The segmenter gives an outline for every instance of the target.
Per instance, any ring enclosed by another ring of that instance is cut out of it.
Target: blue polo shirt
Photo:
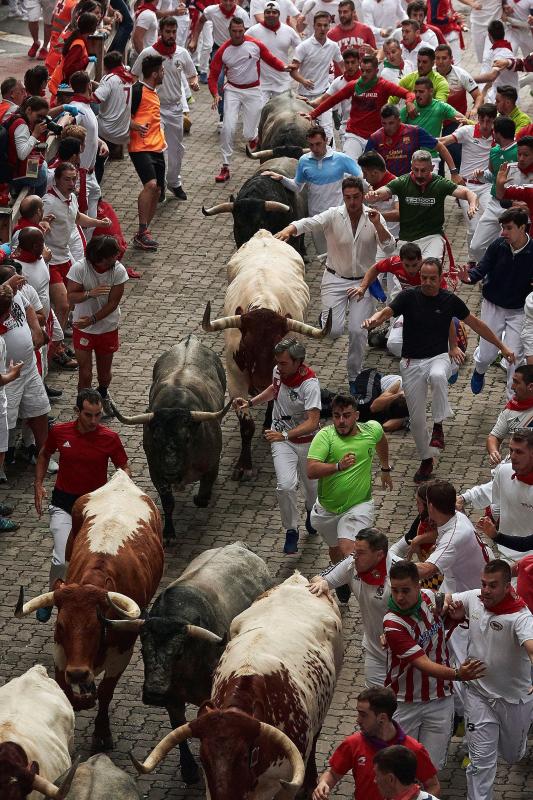
[[[295,177],[295,183],[300,186],[306,185],[308,190],[308,197],[309,215],[311,216],[343,203],[341,184],[345,175],[362,176],[361,168],[354,160],[344,153],[335,151],[328,147],[325,155],[322,159],[318,159],[310,153],[302,156],[299,160]]]

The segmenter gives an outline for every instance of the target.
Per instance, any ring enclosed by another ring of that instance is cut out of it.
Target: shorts
[[[27,370],[23,371],[17,379],[5,386],[7,402],[7,417],[9,430],[15,429],[18,419],[30,419],[48,414],[51,409],[50,404],[35,362]]]
[[[25,0],[24,5],[27,15],[28,22],[38,22],[42,14],[44,25],[50,25],[51,23],[56,0]]]
[[[69,270],[73,262],[69,261],[59,264],[49,265],[50,279],[50,284],[55,284],[64,283],[66,286],[66,278]]]
[[[337,515],[324,509],[317,499],[311,512],[311,524],[318,532],[326,544],[330,547],[337,547],[339,539],[346,539],[354,542],[358,533],[364,528],[373,526],[375,517],[373,500],[357,504],[341,514]]]
[[[97,354],[107,354],[117,352],[119,348],[119,342],[118,329],[111,331],[98,334],[92,334],[75,327],[75,321],[73,327],[73,334],[72,338],[74,349],[84,351],[93,351]]]
[[[134,167],[144,187],[150,180],[156,180],[158,186],[162,188],[165,183],[165,165],[164,154],[154,152],[143,151],[139,152],[130,152],[129,154]]]

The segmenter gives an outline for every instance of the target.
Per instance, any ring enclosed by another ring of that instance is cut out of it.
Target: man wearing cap
[[[280,21],[280,6],[277,0],[268,0],[264,9],[263,20],[251,27],[248,31],[248,35],[264,43],[271,53],[285,63],[289,62],[289,51],[294,49],[300,44],[301,39],[292,27]],[[264,105],[273,96],[279,94],[290,89],[291,79],[288,73],[277,71],[264,62],[261,69],[260,86]]]

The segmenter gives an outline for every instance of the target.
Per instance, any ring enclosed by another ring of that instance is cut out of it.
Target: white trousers
[[[448,647],[450,658],[450,664],[458,668],[467,659],[468,641],[468,628],[458,625],[453,631],[448,641]],[[464,716],[464,702],[466,683],[460,682],[454,682],[454,703],[455,713],[459,716]]]
[[[321,291],[322,323],[324,325],[330,308],[332,309],[332,325],[330,336],[335,339],[342,336],[347,319],[348,327],[349,344],[347,360],[347,366],[348,380],[354,380],[361,370],[367,346],[368,336],[367,331],[361,328],[362,322],[373,314],[375,309],[375,301],[368,291],[359,303],[356,299],[350,300],[346,292],[349,288],[359,286],[362,279],[347,280],[325,270],[322,278]]]
[[[181,170],[182,162],[185,151],[183,143],[183,111],[180,109],[161,107],[161,121],[167,144],[166,157],[167,155],[167,164],[166,177],[168,186],[174,188],[181,186]]]
[[[522,331],[522,337],[523,353],[524,357],[533,357],[533,320],[528,316],[524,316],[523,326]]]
[[[297,495],[300,483],[305,493],[305,508],[310,511],[316,501],[318,481],[307,478],[307,455],[311,443],[296,444],[289,441],[271,443],[272,453],[277,482],[276,490],[283,529],[299,529],[299,514],[297,504]]]
[[[337,547],[339,539],[346,539],[354,542],[359,531],[374,524],[375,515],[374,504],[372,500],[355,505],[342,514],[335,514],[326,510],[317,499],[313,507],[310,520],[312,525],[321,536],[328,547]]]
[[[504,212],[498,200],[491,196],[486,205],[486,207],[477,224],[469,249],[472,256],[472,260],[479,261],[483,256],[488,247],[500,234],[500,227],[498,219]]]
[[[528,698],[526,702],[510,703],[501,698],[487,699],[467,685],[465,692],[465,726],[470,762],[466,771],[468,800],[492,800],[494,780],[496,774],[498,754],[509,764],[519,762],[526,753],[528,731],[533,715],[533,698]]]
[[[510,30],[512,37],[512,44],[516,46],[515,52],[518,54],[518,48],[522,49],[523,58],[533,51],[533,37],[530,29],[514,28],[513,26]]]
[[[501,339],[505,335],[505,343],[516,355],[516,364],[507,364],[507,394],[509,400],[512,396],[511,385],[516,366],[520,363],[523,357],[522,330],[525,315],[523,309],[504,309],[483,298],[481,306],[480,318],[485,322],[495,335]],[[478,345],[474,353],[475,370],[483,375],[498,354],[498,347],[480,337]]]
[[[50,530],[53,536],[54,544],[52,558],[52,565],[55,567],[65,567],[65,551],[67,542],[72,526],[72,517],[64,510],[53,505],[49,505],[50,521]]]
[[[439,771],[445,766],[449,744],[452,735],[454,708],[453,695],[444,698],[423,702],[408,703],[399,701],[398,706],[393,718],[398,722],[406,734],[414,738],[426,747],[435,768]]]
[[[451,374],[451,362],[447,352],[434,357],[425,359],[408,359],[402,358],[400,362],[400,372],[403,383],[403,388],[409,412],[410,429],[413,436],[419,457],[423,460],[432,457],[432,452],[429,446],[430,434],[427,428],[426,417],[426,411],[428,387],[431,387],[432,397],[431,404],[433,421],[439,423],[453,415],[448,399],[448,379]]]
[[[209,70],[209,61],[210,55],[213,45],[213,25],[211,21],[206,21],[203,27],[199,37],[196,50],[193,57],[194,64],[199,68],[200,72],[207,73]]]
[[[487,31],[487,27],[476,23],[475,21],[470,20],[470,33],[472,42],[477,60],[482,65],[486,40],[488,40]]]
[[[467,212],[469,203],[465,200],[459,200],[460,205],[467,230],[467,243],[469,254],[469,260],[473,261],[476,260],[471,249],[471,243],[480,220],[486,208],[490,198],[490,184],[475,184],[467,181],[466,188],[473,192],[478,197],[479,207],[475,215],[470,220]]]
[[[387,659],[385,650],[383,656],[380,660],[372,653],[365,651],[364,666],[365,688],[374,687],[382,687],[384,686],[387,673]]]
[[[238,89],[226,83],[224,91],[224,118],[220,138],[223,163],[229,165],[233,151],[233,145],[238,122],[239,112],[242,111],[243,136],[248,141],[257,137],[258,125],[262,108],[262,94],[259,87],[247,89]]]
[[[94,172],[86,174],[87,206],[87,215],[93,218],[97,217],[98,202],[101,196],[101,190]],[[85,237],[87,242],[89,242],[93,234],[94,228],[87,228],[85,231]]]
[[[346,132],[344,137],[343,146],[343,151],[357,163],[359,157],[363,154],[368,140],[350,132]]]
[[[399,358],[400,357],[403,343],[403,315],[401,315],[393,320],[391,325],[390,325],[386,344],[387,348],[391,354]]]
[[[452,31],[446,35],[446,39],[449,46],[451,47],[452,51],[453,63],[458,66],[462,60],[463,51],[461,50],[459,33],[456,31]]]
[[[414,242],[421,248],[422,258],[432,257],[442,259],[444,254],[445,245],[443,237],[439,235],[430,235],[414,240]],[[398,255],[401,248],[406,242],[405,240],[398,240],[397,245],[397,251]]]

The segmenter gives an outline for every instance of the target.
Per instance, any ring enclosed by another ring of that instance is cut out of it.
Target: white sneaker
[[[5,472],[3,469],[0,469],[0,484],[5,484],[8,482],[7,479]]]
[[[59,469],[59,465],[55,460],[51,459],[50,460],[47,471],[48,473],[53,474],[57,473]]]

